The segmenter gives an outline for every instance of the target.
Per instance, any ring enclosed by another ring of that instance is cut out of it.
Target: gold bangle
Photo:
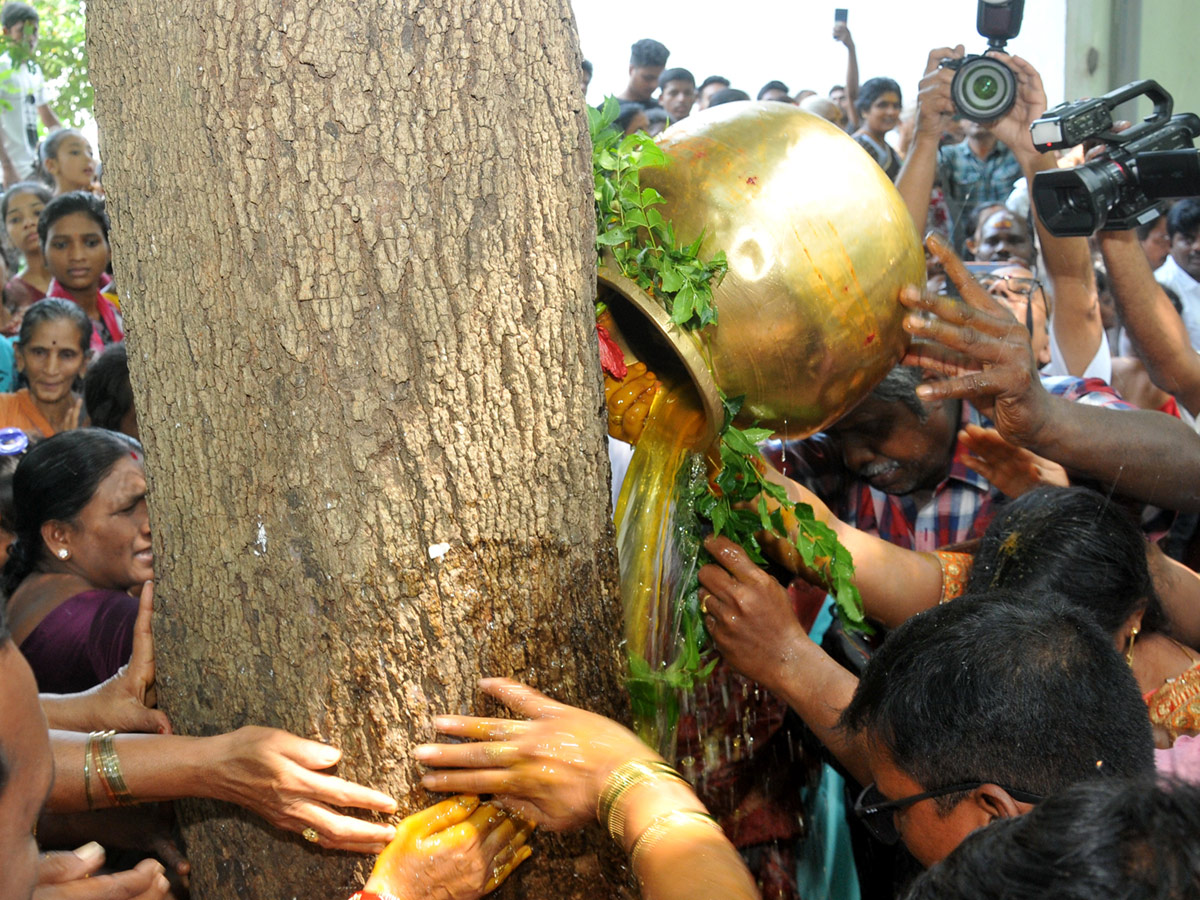
[[[88,811],[91,811],[95,809],[94,799],[92,789],[92,762],[94,743],[100,732],[91,732],[88,736],[85,745],[84,770],[85,792]]]
[[[673,810],[655,818],[636,840],[630,854],[631,866],[636,873],[641,859],[676,827],[689,823],[700,824],[723,835],[723,830],[715,818],[705,812]]]
[[[597,807],[597,818],[606,827],[615,842],[622,843],[626,821],[625,810],[619,806],[620,799],[632,788],[641,783],[665,779],[688,784],[679,773],[665,762],[654,760],[631,760],[619,766],[610,774],[601,791]]]
[[[100,752],[100,765],[98,769],[115,802],[119,806],[133,805],[137,802],[129,790],[124,780],[119,761],[113,742],[116,732],[108,731],[101,735],[99,744]]]

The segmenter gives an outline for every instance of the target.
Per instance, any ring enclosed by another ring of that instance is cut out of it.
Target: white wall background
[[[880,74],[895,78],[903,87],[905,105],[912,105],[930,48],[963,43],[969,53],[982,53],[987,43],[975,30],[976,0],[842,0],[831,4],[794,0],[654,0],[612,3],[602,0],[573,0],[583,53],[596,67],[587,100],[598,104],[606,94],[620,92],[626,84],[630,44],[647,36],[663,42],[672,51],[668,66],[681,66],[693,72],[698,83],[711,74],[722,74],[753,97],[766,81],[782,79],[793,91],[808,87],[823,95],[834,84],[845,82],[846,49],[831,38],[834,6],[843,4],[849,11],[848,23],[857,47],[861,81]],[[1051,106],[1064,99],[1065,0],[1027,0],[1022,32],[1008,48],[1031,62],[1041,71]]]

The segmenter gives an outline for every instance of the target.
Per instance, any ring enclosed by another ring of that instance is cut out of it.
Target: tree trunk
[[[513,674],[588,709],[620,715],[619,604],[609,511],[600,378],[591,310],[595,287],[589,158],[574,23],[568,0],[303,0],[299,3],[102,0],[89,6],[89,42],[113,232],[116,279],[125,305],[133,384],[146,452],[156,556],[160,694],[178,731],[206,735],[257,722],[332,741],[346,751],[339,773],[394,794],[405,813],[428,803],[408,749],[432,736],[431,713],[481,709],[474,683],[479,674]],[[184,812],[195,898],[338,898],[358,889],[367,859],[322,851],[233,808],[195,803]],[[566,842],[540,836],[536,855],[501,896],[566,897],[618,893],[602,874],[605,846],[597,830]]]

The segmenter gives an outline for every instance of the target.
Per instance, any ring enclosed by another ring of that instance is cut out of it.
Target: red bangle
[[[400,900],[393,895],[384,893],[384,894],[363,891],[359,891],[350,897],[349,900]]]

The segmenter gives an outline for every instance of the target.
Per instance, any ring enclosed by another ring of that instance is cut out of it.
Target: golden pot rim
[[[705,416],[705,430],[699,445],[701,449],[710,446],[716,439],[724,424],[724,409],[720,392],[695,336],[672,322],[669,314],[635,282],[622,274],[610,251],[606,250],[600,254],[597,276],[599,281],[613,290],[632,305],[663,339],[690,379],[698,397]]]

